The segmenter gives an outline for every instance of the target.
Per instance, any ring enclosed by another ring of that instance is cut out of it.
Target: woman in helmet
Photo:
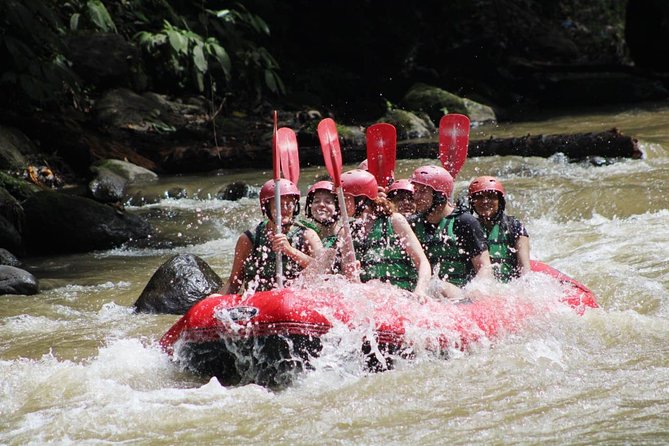
[[[450,200],[454,184],[452,176],[442,166],[428,165],[417,168],[409,179],[414,186],[414,198],[417,213],[410,220],[411,225],[437,275],[442,281],[439,293],[442,297],[458,299],[463,297],[460,289],[475,277],[492,277],[491,264],[486,241],[481,225],[470,213],[457,211]]]
[[[330,248],[335,245],[337,238],[337,233],[341,226],[339,223],[339,207],[333,183],[329,181],[319,181],[311,186],[307,194],[305,206],[305,215],[315,223],[314,228],[319,236],[325,248]]]
[[[393,203],[398,212],[408,218],[409,216],[413,215],[416,211],[415,203],[413,198],[414,190],[413,184],[407,179],[401,179],[392,183],[387,189],[386,194],[390,202]]]
[[[279,179],[281,203],[281,234],[276,234],[275,209],[275,185],[274,180],[267,181],[260,190],[260,202],[263,215],[267,218],[252,231],[246,231],[238,238],[231,273],[224,289],[224,294],[237,293],[243,288],[259,291],[272,289],[276,284],[276,253],[283,253],[283,272],[286,280],[294,279],[312,260],[315,255],[324,248],[316,232],[294,221],[295,216],[299,215],[300,191],[289,179]]]
[[[429,263],[416,237],[404,216],[393,211],[393,206],[388,200],[379,196],[377,181],[371,173],[358,169],[342,173],[341,179],[347,213],[352,217],[352,234],[356,258],[360,265],[360,279],[364,282],[375,279],[387,282],[404,289],[413,291],[420,296],[425,296],[430,276],[430,268]]]
[[[506,196],[503,184],[493,176],[482,176],[474,179],[469,185],[468,194],[469,201],[472,212],[479,220],[486,236],[494,273],[496,278],[505,283],[530,271],[530,244],[528,234],[523,224],[513,217],[505,214],[505,208]]]

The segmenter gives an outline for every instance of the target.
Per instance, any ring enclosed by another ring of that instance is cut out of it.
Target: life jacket
[[[440,221],[434,233],[430,233],[426,228],[424,215],[415,216],[410,222],[418,239],[422,246],[431,266],[435,269],[438,277],[457,286],[464,286],[473,276],[472,272],[471,259],[459,249],[454,231],[454,225],[458,214],[454,212]]]
[[[482,226],[488,242],[488,248],[495,277],[502,282],[508,282],[513,278],[518,276],[518,268],[516,252],[513,238],[508,229],[509,225],[507,223],[506,214],[501,219],[494,224],[489,233],[483,224]]]
[[[320,232],[321,227],[315,223],[306,220],[300,219],[299,223],[306,227],[314,230],[318,234],[321,239],[324,248],[330,248],[334,247],[338,238],[336,234],[331,235],[323,238]]]
[[[271,248],[271,243],[268,237],[266,229],[268,222],[263,220],[256,228],[255,231],[246,231],[245,233],[252,242],[253,248],[244,265],[244,275],[247,286],[252,282],[255,286],[255,291],[263,291],[273,289],[276,285],[276,254]],[[307,228],[299,222],[294,222],[290,229],[286,235],[291,246],[303,252],[305,247],[305,240],[304,233]],[[283,270],[284,280],[290,280],[296,278],[303,268],[300,265],[286,255],[282,256],[283,262]]]
[[[321,239],[323,246],[326,249],[335,247],[337,240],[338,239],[337,234],[333,234],[333,235],[325,237]]]
[[[407,290],[414,290],[418,277],[415,265],[402,246],[399,237],[394,233],[390,217],[379,217],[375,221],[370,231],[361,241],[359,237],[353,236],[356,258],[361,264],[361,271],[360,278],[362,282],[377,279]]]

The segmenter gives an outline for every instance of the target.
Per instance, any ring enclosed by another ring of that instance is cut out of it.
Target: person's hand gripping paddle
[[[344,232],[343,260],[345,268],[349,268],[348,273],[355,280],[359,280],[359,272],[356,265],[354,248],[350,229],[341,180],[342,166],[342,158],[338,134],[335,123],[331,118],[327,118],[320,121],[317,129],[326,167],[336,188],[342,220],[342,224]]]

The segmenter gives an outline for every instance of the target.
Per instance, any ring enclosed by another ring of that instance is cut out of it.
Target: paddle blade
[[[274,121],[273,132],[272,148],[273,164],[273,179],[277,181],[280,177],[280,159],[277,147],[277,137],[278,117],[278,113],[275,109],[273,117]]]
[[[468,148],[470,125],[470,121],[467,116],[459,114],[447,114],[441,118],[439,126],[439,158],[444,168],[455,178],[466,161]]]
[[[366,132],[367,148],[368,171],[374,175],[377,180],[378,184],[384,187],[388,187],[394,177],[394,173],[396,160],[396,142],[397,138],[395,126],[387,123],[379,123],[368,127]]]
[[[339,187],[341,183],[340,179],[342,166],[342,158],[338,135],[335,122],[330,118],[324,118],[318,125],[317,130],[323,154],[326,167],[336,187]]]
[[[276,138],[277,142],[276,143],[280,161],[280,165],[283,176],[292,182],[297,185],[299,178],[300,171],[298,146],[295,132],[291,128],[283,127],[277,130]]]

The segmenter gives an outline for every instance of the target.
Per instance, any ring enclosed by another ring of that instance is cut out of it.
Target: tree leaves
[[[262,18],[252,13],[242,3],[222,2],[230,6],[216,10],[204,8],[207,2],[195,1],[173,2],[166,0],[137,1],[87,0],[0,0],[0,48],[6,56],[0,81],[0,88],[7,89],[13,94],[4,96],[29,107],[32,101],[43,107],[47,103],[66,105],[85,103],[85,95],[96,90],[94,85],[83,86],[67,57],[70,38],[76,34],[79,39],[91,32],[117,33],[140,49],[144,58],[140,61],[133,59],[133,71],[148,77],[148,84],[157,89],[179,89],[201,92],[222,93],[221,88],[259,100],[264,92],[279,94],[285,90],[278,72],[279,67],[271,54],[256,41],[270,33],[269,27]]]
[[[87,3],[87,11],[91,20],[97,27],[99,29],[105,32],[117,32],[116,26],[104,4],[99,0],[89,0]]]

